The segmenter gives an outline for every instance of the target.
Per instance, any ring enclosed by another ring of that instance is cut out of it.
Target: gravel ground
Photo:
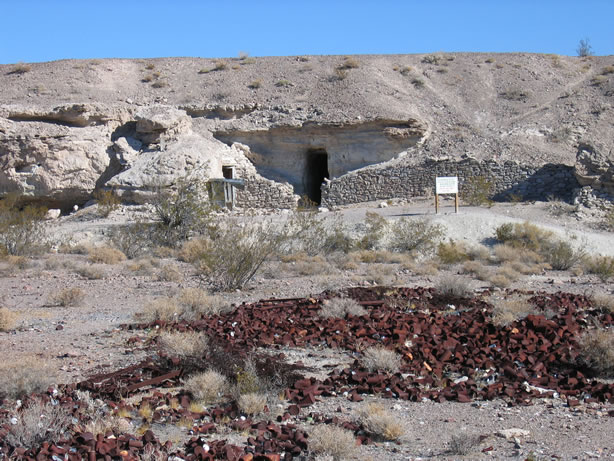
[[[20,269],[0,262],[0,290],[3,294],[2,304],[20,315],[17,329],[0,334],[0,347],[14,362],[31,355],[50,364],[58,373],[58,382],[75,382],[102,370],[108,371],[130,365],[146,357],[147,352],[125,341],[134,334],[119,328],[121,324],[129,323],[146,302],[161,296],[171,296],[183,288],[200,286],[202,282],[194,273],[192,266],[169,259],[160,259],[160,264],[175,264],[183,274],[182,281],[170,282],[157,280],[156,274],[140,275],[128,269],[129,262],[102,266],[106,275],[101,280],[89,280],[75,273],[75,268],[87,263],[85,255],[51,254]],[[378,401],[403,422],[406,433],[399,444],[383,443],[361,447],[355,459],[569,459],[614,457],[614,414],[614,406],[593,404],[570,408],[561,399],[543,400],[527,407],[509,407],[502,401],[469,403],[400,402],[367,397],[368,401]],[[369,208],[393,219],[404,216],[423,216],[446,226],[450,238],[475,243],[488,243],[495,227],[504,222],[530,220],[563,235],[575,234],[591,253],[614,255],[614,240],[611,234],[594,230],[571,215],[557,217],[549,215],[545,203],[500,205],[489,208],[462,208],[458,215],[446,209],[437,217],[427,201],[414,204],[382,208],[352,207],[340,210],[345,223],[358,223]],[[274,263],[242,291],[220,294],[231,303],[278,297],[301,297],[319,293],[326,289],[369,283],[362,274],[345,271],[311,276],[299,276]],[[550,271],[516,281],[510,288],[583,293],[612,292],[614,285],[601,283],[595,276]],[[97,239],[107,224],[124,222],[129,214],[119,211],[103,222],[74,216],[59,219],[57,233]],[[287,355],[293,361],[300,360],[313,368],[316,376],[323,377],[328,369],[325,365],[348,363],[352,358],[338,351],[320,350],[308,357],[305,351],[291,351]],[[324,399],[308,410],[349,420],[357,419],[355,404],[342,397]],[[401,270],[395,275],[397,284],[407,286],[431,286],[445,276],[459,271],[453,266],[427,277]],[[80,287],[85,293],[84,301],[75,307],[56,307],[50,301],[54,294],[65,287]],[[464,457],[449,451],[452,437],[481,436]],[[509,440],[495,435],[497,431],[511,428],[527,430],[528,435]],[[487,287],[485,282],[471,281],[473,288],[480,289]]]

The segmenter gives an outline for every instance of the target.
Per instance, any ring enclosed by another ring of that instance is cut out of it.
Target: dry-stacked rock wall
[[[559,164],[550,164],[534,167],[513,162],[479,161],[470,158],[459,161],[443,160],[428,160],[420,164],[410,164],[401,160],[395,164],[357,170],[322,185],[322,205],[328,207],[361,202],[390,199],[397,197],[407,198],[426,196],[434,194],[435,178],[439,176],[459,176],[459,193],[465,192],[469,184],[475,184],[474,178],[484,178],[486,183],[491,184],[494,200],[508,200],[517,198],[525,200],[542,200],[552,197],[570,199],[574,188],[579,186],[573,172],[573,167]]]

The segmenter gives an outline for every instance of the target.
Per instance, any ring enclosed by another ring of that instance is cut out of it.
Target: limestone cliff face
[[[577,177],[581,184],[589,183],[610,189],[614,135],[614,76],[606,70],[613,64],[611,57],[578,58],[527,54],[440,54],[430,55],[354,56],[357,66],[343,72],[336,71],[345,61],[339,56],[227,59],[223,70],[213,60],[192,58],[141,60],[64,61],[32,64],[29,73],[13,73],[11,64],[0,66],[0,193],[19,192],[65,208],[87,200],[95,188],[112,187],[127,198],[140,199],[152,186],[169,185],[188,173],[221,178],[223,167],[233,167],[237,176],[251,179],[243,203],[259,204],[258,195],[269,188],[280,203],[291,203],[293,194],[316,194],[323,178],[333,182],[351,172],[403,156],[405,163],[421,165],[428,159],[460,159],[469,156],[479,162],[510,161],[536,169],[547,164],[574,166],[578,157]]]

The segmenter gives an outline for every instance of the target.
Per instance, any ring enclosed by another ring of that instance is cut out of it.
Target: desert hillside
[[[612,98],[614,94],[614,57],[575,57],[529,54],[440,53],[431,55],[250,57],[215,60],[205,58],[73,60],[0,66],[0,187],[5,192],[13,191],[53,199],[63,204],[85,200],[95,188],[112,187],[129,194],[146,188],[153,180],[167,184],[194,168],[203,167],[206,176],[220,176],[223,164],[235,165],[244,176],[262,179],[278,190],[284,182],[293,187],[278,194],[308,194],[324,177],[334,179],[354,170],[393,159],[399,154],[407,151],[406,161],[443,158],[512,161],[535,167],[549,163],[573,166],[580,146],[605,157],[611,156],[613,135]],[[328,169],[311,177],[303,154],[314,150],[328,154]]]

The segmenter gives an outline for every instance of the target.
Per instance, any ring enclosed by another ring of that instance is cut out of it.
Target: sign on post
[[[458,213],[459,204],[458,191],[458,177],[436,177],[435,205],[437,214],[439,210],[439,195],[444,194],[455,194],[455,212]]]

